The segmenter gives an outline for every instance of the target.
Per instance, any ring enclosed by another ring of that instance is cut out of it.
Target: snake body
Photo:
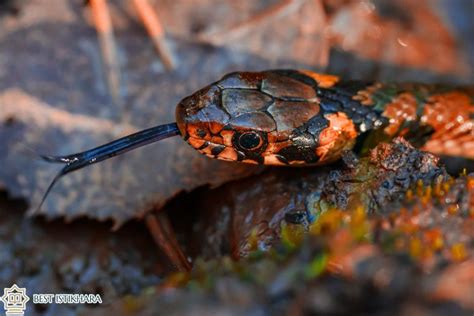
[[[474,159],[474,94],[472,88],[447,87],[421,84],[387,84],[357,81],[342,81],[339,77],[302,70],[271,70],[260,72],[235,72],[183,99],[177,106],[176,119],[182,137],[195,149],[206,156],[223,160],[272,165],[322,165],[339,159],[344,151],[352,149],[359,139],[377,141],[402,136],[425,149],[438,154],[462,156]]]

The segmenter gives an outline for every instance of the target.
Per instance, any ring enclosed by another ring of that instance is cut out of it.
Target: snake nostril
[[[201,128],[199,128],[198,130],[197,128],[196,135],[201,138],[205,138],[207,134],[207,131]]]

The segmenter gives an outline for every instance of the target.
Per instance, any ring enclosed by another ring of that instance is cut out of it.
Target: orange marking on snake
[[[373,93],[379,89],[383,86],[381,83],[376,83],[372,85],[363,90],[358,91],[357,94],[352,97],[353,100],[359,101],[362,105],[369,106],[373,105],[374,103],[373,99],[372,98]]]
[[[427,124],[433,127],[435,131],[428,142],[423,147],[423,149],[438,154],[445,154],[463,156],[474,160],[474,106],[470,96],[460,91],[453,91],[445,93],[433,95],[428,99],[424,109],[424,112],[420,120],[423,124]]]
[[[191,137],[188,140],[188,142],[192,147],[197,149],[198,148],[202,146],[205,142],[205,140],[197,138]]]
[[[236,161],[237,159],[237,155],[236,150],[231,147],[227,147],[217,156],[221,159],[232,161]]]
[[[331,88],[341,79],[337,76],[332,75],[316,73],[311,71],[305,70],[300,70],[298,71],[310,77],[315,80],[318,84],[319,87],[326,88]]]
[[[393,136],[399,132],[399,129],[403,122],[408,121],[417,120],[417,101],[415,97],[412,93],[405,92],[400,94],[396,97],[386,106],[383,116],[389,118],[390,123],[384,130],[387,135]]]
[[[319,145],[316,151],[317,154],[320,158],[318,164],[322,164],[339,159],[344,151],[352,149],[355,143],[355,140],[358,134],[352,121],[344,112],[336,112],[338,113],[328,114],[324,117],[329,120],[329,127],[322,131],[319,138]]]

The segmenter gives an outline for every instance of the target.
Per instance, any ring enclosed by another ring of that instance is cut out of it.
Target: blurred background
[[[82,0],[0,0],[0,213],[0,287],[21,282],[34,292],[101,292],[110,301],[142,291],[159,283],[163,275],[175,269],[157,245],[164,242],[152,231],[168,220],[154,214],[163,209],[181,210],[181,217],[175,215],[171,220],[175,229],[188,230],[190,222],[198,220],[199,206],[192,210],[188,201],[204,200],[200,208],[208,208],[207,201],[214,202],[215,188],[224,184],[236,195],[247,193],[242,178],[256,179],[264,172],[261,168],[216,161],[202,157],[180,139],[170,139],[69,175],[60,181],[39,211],[35,210],[47,186],[57,172],[58,166],[45,164],[37,159],[36,153],[63,154],[81,151],[141,129],[174,121],[174,109],[179,100],[232,71],[250,71],[277,68],[301,68],[330,73],[349,79],[470,85],[474,84],[474,2],[470,0],[391,1],[387,0],[270,0],[252,1],[182,0],[86,1]],[[72,315],[85,311],[65,306],[36,307],[29,313]],[[193,245],[193,259],[206,251],[209,241]],[[270,214],[282,217],[281,210],[291,206],[273,207]],[[212,203],[217,212],[225,206],[226,201]],[[226,235],[222,227],[216,227],[215,236]],[[248,237],[249,227],[240,235]],[[183,238],[178,231],[178,239],[183,244]],[[229,255],[229,248],[219,254]]]

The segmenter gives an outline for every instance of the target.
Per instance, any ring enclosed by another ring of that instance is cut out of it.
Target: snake
[[[55,183],[65,174],[154,142],[170,137],[180,135],[192,148],[210,158],[243,163],[286,166],[317,166],[331,163],[341,158],[344,152],[359,148],[370,148],[379,143],[401,136],[420,148],[438,155],[458,156],[474,160],[474,87],[445,86],[433,84],[401,83],[385,83],[356,80],[343,80],[338,76],[305,70],[276,69],[256,72],[234,72],[182,99],[176,107],[176,122],[152,127],[118,139],[95,148],[66,156],[41,155],[45,161],[65,164],[48,187],[38,208],[42,205]]]

